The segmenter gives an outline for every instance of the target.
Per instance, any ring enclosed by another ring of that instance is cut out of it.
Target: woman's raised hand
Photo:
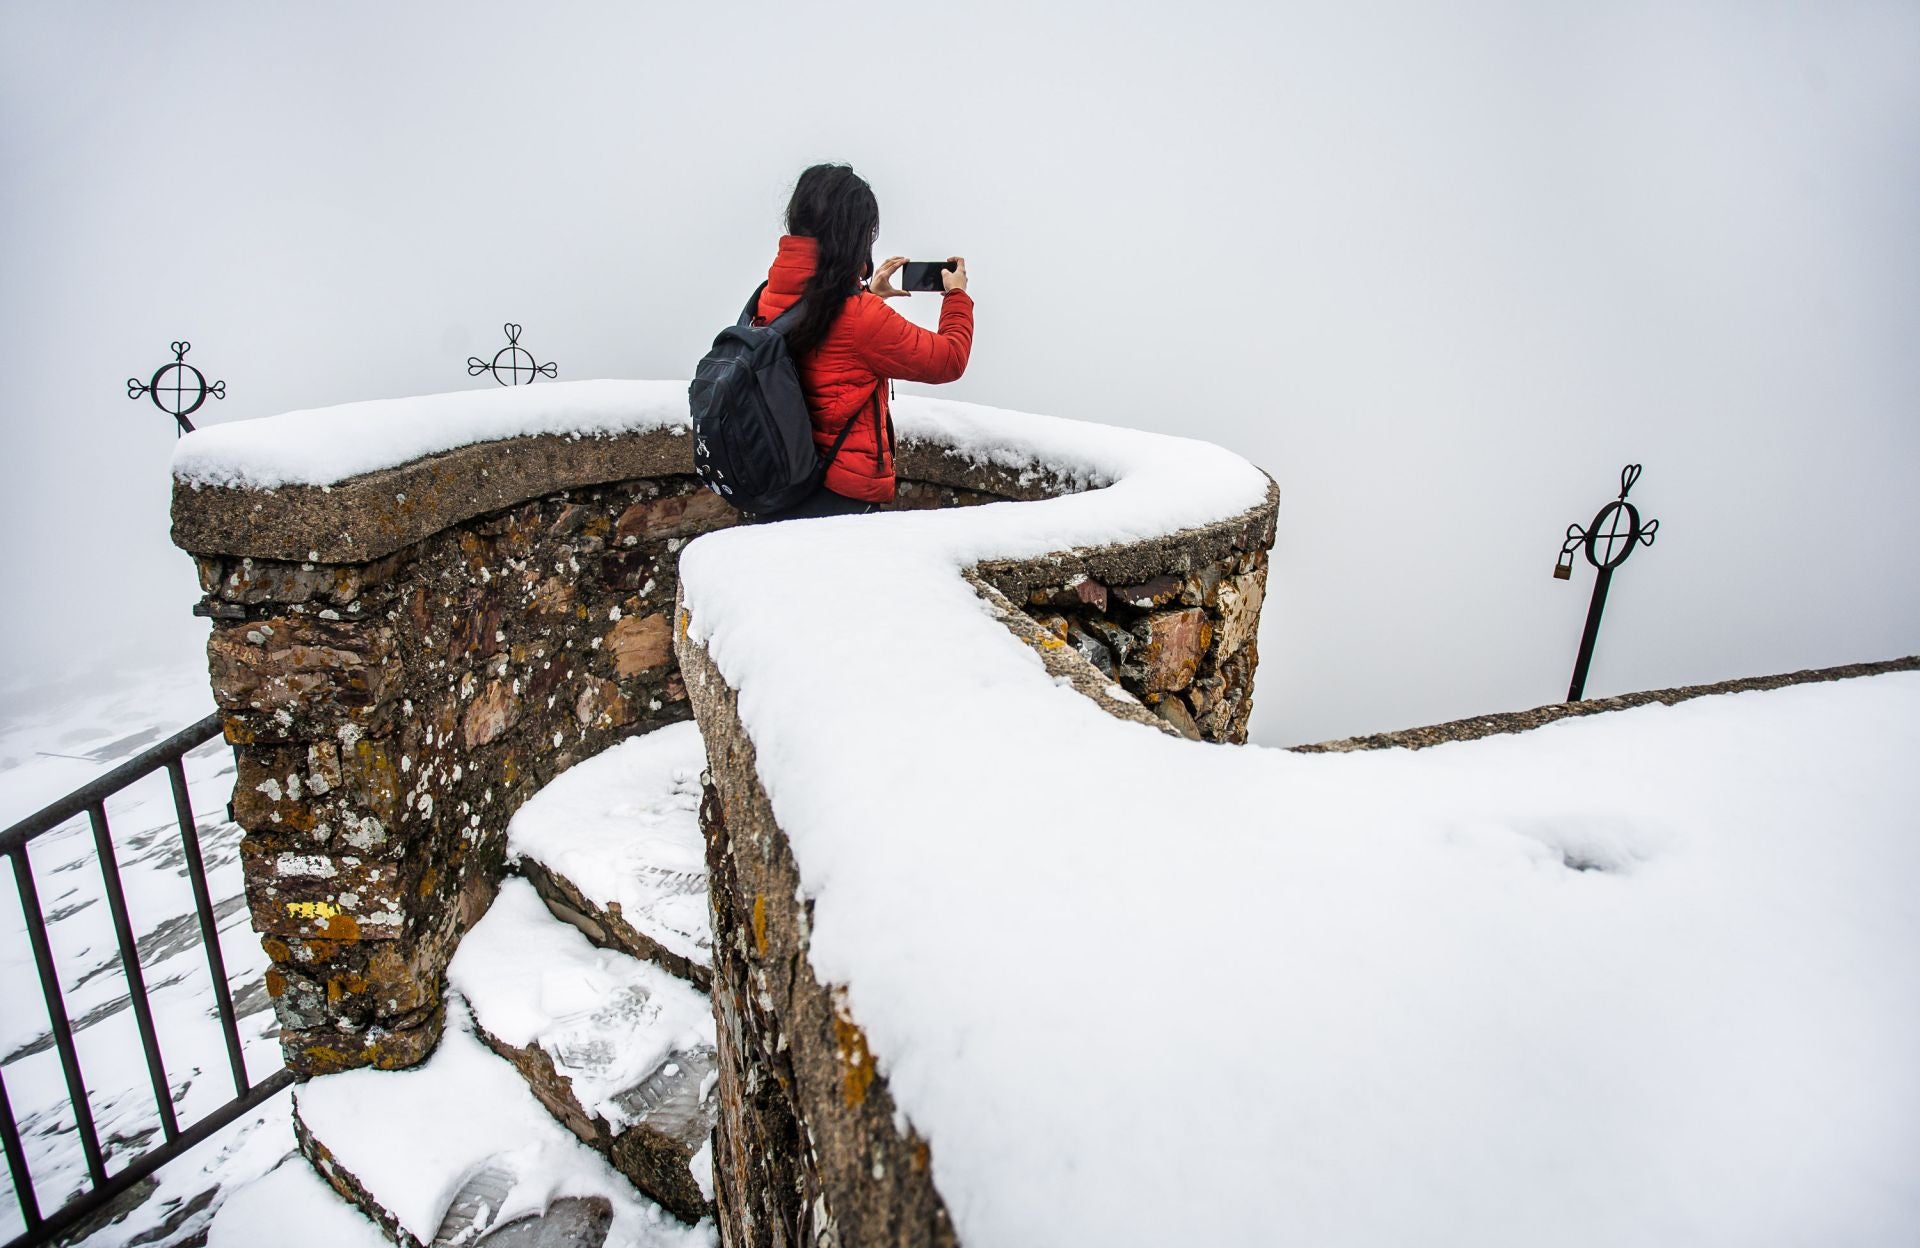
[[[885,299],[904,296],[910,293],[894,287],[891,283],[891,276],[907,262],[907,258],[902,256],[890,257],[880,264],[869,280],[867,288],[868,292]]]
[[[967,275],[964,257],[951,256],[948,262],[955,267],[951,269],[943,269],[941,274],[944,291],[965,290],[967,286]]]

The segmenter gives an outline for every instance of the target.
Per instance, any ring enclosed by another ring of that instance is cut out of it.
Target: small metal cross
[[[1574,550],[1584,547],[1586,560],[1598,570],[1567,699],[1571,702],[1581,700],[1612,573],[1640,545],[1652,546],[1661,522],[1652,519],[1643,525],[1635,505],[1627,501],[1627,495],[1641,474],[1641,465],[1631,463],[1622,469],[1620,495],[1601,509],[1587,529],[1570,524],[1554,572],[1555,579],[1570,579]]]
[[[499,385],[516,385],[530,383],[538,376],[557,377],[557,364],[550,362],[542,364],[536,363],[531,353],[518,344],[522,328],[519,324],[508,323],[503,326],[507,339],[507,345],[499,350],[490,361],[472,355],[467,362],[469,376],[476,376],[483,372],[491,372]]]
[[[149,395],[156,407],[176,420],[179,434],[192,431],[195,427],[187,417],[203,405],[208,396],[223,400],[225,396],[225,381],[209,383],[197,367],[184,363],[184,357],[192,347],[188,341],[176,341],[170,344],[175,360],[161,366],[146,383],[135,377],[127,381],[128,398],[136,400]]]

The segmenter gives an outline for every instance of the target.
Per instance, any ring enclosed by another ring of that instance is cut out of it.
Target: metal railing
[[[284,1068],[259,1083],[250,1083],[184,770],[185,753],[221,734],[221,716],[210,715],[0,833],[0,852],[11,860],[33,956],[91,1187],[52,1212],[41,1211],[22,1141],[0,1067],[0,1134],[25,1230],[3,1248],[49,1244],[173,1159],[289,1085],[293,1074]],[[234,1099],[184,1129],[177,1120],[106,814],[106,799],[162,768],[169,774],[182,847],[235,1090]],[[129,995],[158,1112],[163,1141],[110,1176],[95,1125],[28,852],[31,841],[82,814],[88,815]]]

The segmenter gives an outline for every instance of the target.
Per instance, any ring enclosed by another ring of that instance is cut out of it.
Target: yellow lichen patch
[[[368,987],[368,978],[364,975],[352,972],[347,973],[330,978],[327,982],[327,997],[330,1005],[337,1005],[349,995],[363,995]]]
[[[282,963],[292,960],[293,955],[291,949],[284,941],[272,936],[267,936],[262,939],[262,947],[272,961]]]
[[[855,1108],[863,1104],[875,1076],[875,1071],[863,1030],[842,1014],[840,1003],[836,1001],[835,1031],[836,1049],[842,1069],[844,1102],[848,1108]]]
[[[324,901],[297,901],[286,903],[289,915],[295,918],[323,921],[341,913],[339,907]]]
[[[351,914],[337,913],[321,922],[322,934],[331,939],[346,942],[359,941],[360,935],[357,920]]]
[[[1036,644],[1042,648],[1051,650],[1064,648],[1067,643],[1059,638],[1050,634],[1045,634],[1037,639]]]
[[[223,730],[226,741],[233,745],[254,744],[255,736],[252,730],[235,717],[228,716],[223,721]]]
[[[758,953],[763,956],[767,953],[768,945],[766,914],[766,901],[764,895],[756,894],[752,914],[752,923],[755,946]]]
[[[682,642],[686,640],[690,623],[690,612],[682,608],[678,614],[677,622],[679,638]]]
[[[430,867],[423,874],[417,890],[417,895],[422,898],[429,896],[437,885],[439,877],[439,869]]]
[[[270,998],[278,998],[286,991],[286,977],[280,970],[269,968],[265,974],[265,988]]]

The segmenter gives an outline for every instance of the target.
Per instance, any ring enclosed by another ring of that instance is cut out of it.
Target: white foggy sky
[[[765,271],[793,176],[816,159],[850,161],[881,198],[881,254],[967,255],[979,308],[973,363],[951,398],[1206,437],[1272,472],[1283,491],[1253,724],[1255,738],[1275,745],[1534,705],[1563,697],[1592,578],[1551,579],[1561,534],[1612,496],[1622,463],[1646,464],[1633,496],[1662,533],[1616,577],[1588,691],[1597,695],[1920,651],[1920,490],[1920,6],[1830,2],[1793,4],[498,5],[0,4],[0,327],[12,364],[0,493],[7,535],[3,686],[34,685],[139,661],[199,662],[191,562],[166,541],[170,422],[123,388],[159,365],[176,337],[230,396],[198,414],[207,423],[364,398],[472,388],[464,359],[493,352],[509,319],[562,377],[683,377]]]

